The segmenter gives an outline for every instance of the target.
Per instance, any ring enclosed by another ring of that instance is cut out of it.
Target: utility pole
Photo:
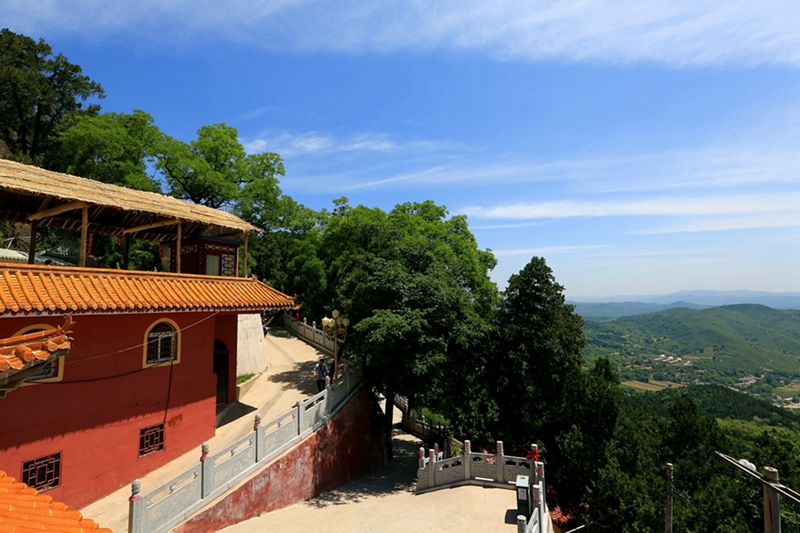
[[[763,486],[764,502],[764,529],[765,533],[781,533],[780,509],[779,494],[771,485],[766,484]],[[772,483],[779,483],[779,475],[776,468],[765,466],[762,470],[762,474],[764,479]]]
[[[667,463],[666,468],[666,501],[665,524],[665,533],[673,533],[673,466],[671,463]]]
[[[716,451],[718,456],[744,473],[762,484],[764,496],[764,533],[781,533],[779,496],[781,495],[796,503],[800,504],[800,494],[792,489],[781,484],[777,469],[770,467],[764,467],[760,475],[753,464],[743,459],[738,460]]]

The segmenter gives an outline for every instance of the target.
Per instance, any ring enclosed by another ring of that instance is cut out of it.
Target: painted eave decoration
[[[71,347],[72,338],[71,334],[74,323],[70,314],[66,314],[64,325],[56,328],[0,339],[0,397],[22,384],[29,376],[37,371],[37,366],[67,354]]]

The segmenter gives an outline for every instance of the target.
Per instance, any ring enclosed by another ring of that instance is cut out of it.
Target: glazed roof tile
[[[295,306],[293,299],[254,278],[237,278],[168,273],[113,270],[107,269],[9,264],[0,264],[0,314],[23,315],[78,313],[107,313],[185,311],[257,311],[265,309],[287,309]]]
[[[18,483],[15,478],[8,476],[5,472],[0,470],[0,533],[62,532],[67,533],[112,533],[110,529],[100,528],[94,520],[84,519],[79,511],[71,510],[63,503],[54,501],[52,497],[41,493],[23,483]]]
[[[12,374],[42,363],[64,354],[70,350],[72,338],[70,336],[73,323],[70,315],[67,315],[63,326],[42,331],[34,332],[4,339],[0,339],[0,380],[8,378]]]

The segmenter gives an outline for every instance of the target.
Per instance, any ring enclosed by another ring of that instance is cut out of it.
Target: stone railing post
[[[470,440],[464,440],[464,448],[463,457],[464,465],[465,481],[471,479],[471,465],[472,461],[471,454],[471,444]]]
[[[436,455],[438,461],[438,459],[440,451],[439,445],[438,443],[434,443],[434,448]]]
[[[131,483],[131,495],[129,498],[129,508],[128,533],[142,533],[146,531],[146,500],[141,497],[141,483],[138,478]]]
[[[428,466],[429,472],[428,476],[429,478],[429,486],[434,488],[435,484],[435,473],[436,467],[435,469],[436,457],[434,449],[429,449],[429,461]]]
[[[538,508],[541,514],[541,508],[542,496],[539,484],[535,484],[531,486],[531,506],[530,510],[532,516]]]
[[[539,460],[539,452],[537,444],[531,444],[531,448],[530,457],[531,455],[530,470],[531,470],[530,475],[531,484],[535,484],[539,482],[538,475],[536,465]]]
[[[504,450],[502,441],[497,441],[496,446],[496,456],[495,460],[496,466],[496,477],[497,481],[501,483],[505,483],[504,466]]]
[[[256,463],[260,462],[265,455],[266,437],[264,432],[261,428],[262,418],[260,414],[256,413],[254,421],[255,443],[256,447],[255,460]]]
[[[545,478],[544,463],[536,460],[536,482],[541,483],[543,487],[546,487]]]
[[[425,468],[425,452],[424,447],[420,447],[419,449],[418,456],[418,469],[421,470]]]
[[[527,520],[525,516],[523,515],[518,515],[517,518],[517,533],[526,533],[527,527]]]
[[[304,424],[303,420],[304,416],[304,409],[303,402],[299,400],[296,404],[296,408],[297,414],[296,412],[297,424],[297,434],[298,436],[302,435]]]
[[[208,443],[206,442],[201,445],[201,455],[200,459],[201,465],[201,499],[205,498],[213,492],[213,458],[211,461],[207,461],[210,448]]]

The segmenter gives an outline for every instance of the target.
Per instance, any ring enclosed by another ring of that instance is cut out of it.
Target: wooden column
[[[82,209],[82,214],[81,237],[80,244],[79,267],[86,267],[87,251],[88,221],[88,206],[84,205],[81,209]]]
[[[30,228],[30,238],[28,256],[28,264],[35,264],[35,255],[37,235],[38,224],[38,220],[32,220]]]
[[[243,277],[248,277],[248,238],[249,234],[246,232],[244,233],[243,248],[243,267],[242,271],[243,273]]]
[[[123,261],[122,270],[129,270],[129,261],[131,234],[126,234],[124,237],[124,242]]]
[[[181,272],[181,259],[182,237],[182,223],[178,220],[177,227],[176,254],[176,272],[179,273]]]

